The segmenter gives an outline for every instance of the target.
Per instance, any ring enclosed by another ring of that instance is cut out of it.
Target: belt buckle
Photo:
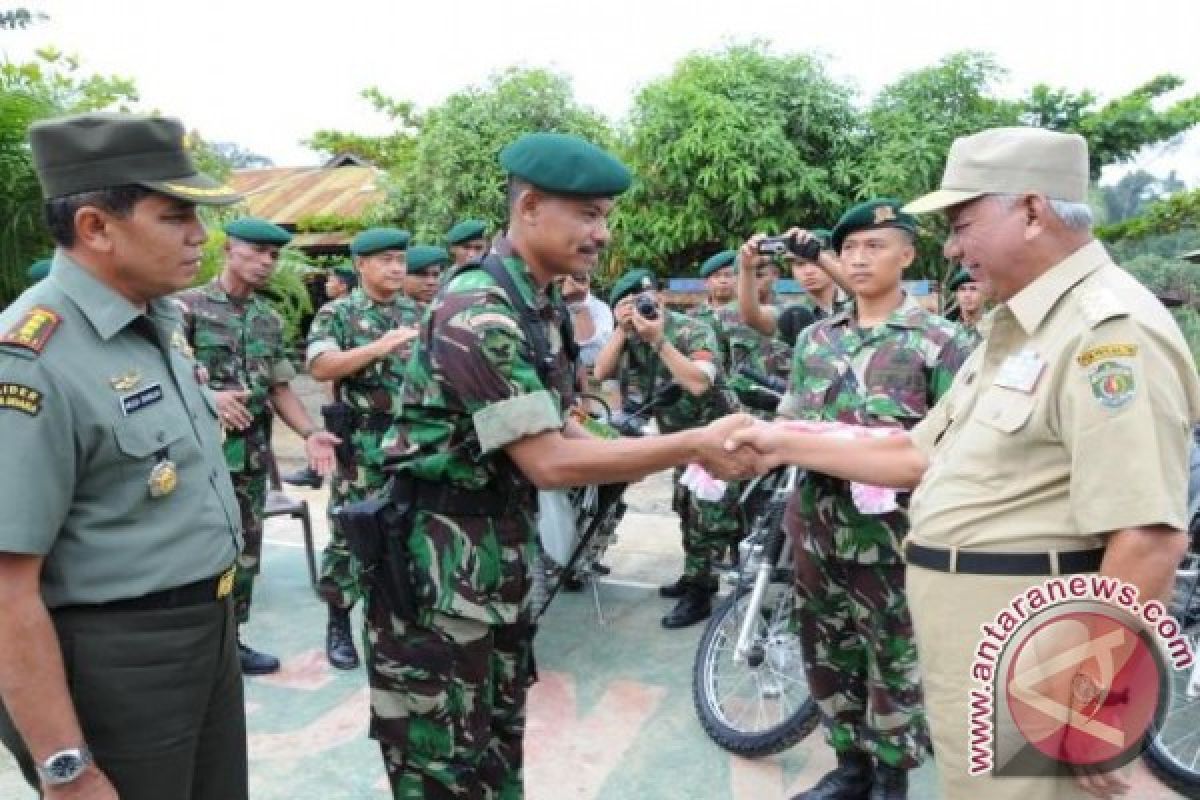
[[[235,572],[235,568],[232,566],[219,576],[216,593],[216,599],[222,599],[229,595],[233,589]]]

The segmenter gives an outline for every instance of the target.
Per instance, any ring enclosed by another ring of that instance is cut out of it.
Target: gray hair
[[[1069,229],[1086,231],[1091,229],[1094,219],[1090,206],[1086,203],[1074,202],[1047,198],[1053,212]],[[1009,210],[1019,201],[1021,195],[1013,194],[994,194]]]

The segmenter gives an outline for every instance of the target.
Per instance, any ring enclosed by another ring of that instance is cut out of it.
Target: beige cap
[[[1010,194],[1041,193],[1052,199],[1073,202],[1086,202],[1089,173],[1087,145],[1083,136],[1030,127],[1005,127],[990,129],[954,140],[949,154],[940,189],[907,204],[903,209],[906,213],[922,213],[940,210],[988,194]]]

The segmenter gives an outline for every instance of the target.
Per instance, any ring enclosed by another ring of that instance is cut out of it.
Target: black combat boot
[[[322,485],[324,479],[308,466],[302,468],[293,472],[282,475],[281,480],[285,483],[297,486],[306,486],[313,489],[319,489]]]
[[[716,592],[715,587],[693,583],[689,583],[686,592],[669,614],[662,618],[661,624],[668,629],[676,629],[689,626],[708,618],[711,614],[712,608],[711,598]]]
[[[838,766],[821,778],[813,788],[794,796],[791,800],[869,800],[873,779],[873,772],[871,760],[866,754],[856,751],[845,753],[838,753]]]
[[[360,662],[354,643],[350,624],[349,611],[330,606],[326,642],[326,653],[330,664],[335,668],[343,670],[350,670],[358,667]]]
[[[665,585],[659,587],[658,591],[661,597],[672,599],[678,599],[684,597],[690,585],[690,579],[685,575],[678,578],[675,582]]]
[[[237,643],[241,670],[244,675],[262,675],[271,674],[278,671],[281,665],[279,659],[264,653],[259,652],[243,644],[238,633]]]
[[[907,770],[899,769],[880,764],[875,769],[874,779],[868,800],[906,800],[908,784],[907,778],[908,774]]]

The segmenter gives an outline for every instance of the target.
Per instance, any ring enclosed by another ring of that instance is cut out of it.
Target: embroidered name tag
[[[127,416],[162,400],[164,395],[161,384],[155,383],[139,391],[121,396],[120,401],[123,414]]]

